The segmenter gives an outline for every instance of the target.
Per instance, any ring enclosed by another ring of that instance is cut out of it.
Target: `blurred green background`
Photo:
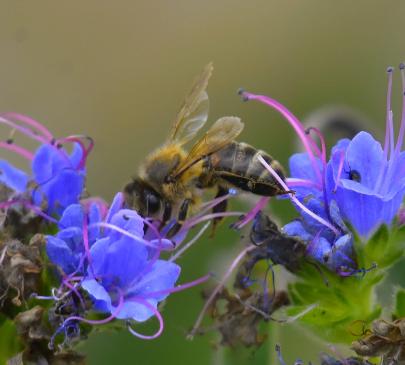
[[[284,103],[300,118],[321,106],[331,104],[344,104],[358,109],[376,123],[376,130],[384,129],[386,81],[385,68],[405,60],[405,2],[401,0],[265,0],[185,1],[107,0],[64,1],[46,0],[0,0],[0,110],[25,113],[41,121],[58,136],[79,133],[91,135],[97,143],[88,165],[88,186],[91,193],[110,199],[136,171],[139,164],[147,152],[163,141],[178,108],[193,79],[207,62],[214,61],[215,71],[209,86],[212,120],[227,114],[240,116],[247,124],[241,139],[269,152],[285,165],[295,148],[295,137],[290,127],[274,112],[257,103],[242,103],[235,91],[241,86],[252,91],[270,95]],[[169,297],[163,313],[166,321],[165,331],[161,338],[152,342],[141,341],[124,332],[94,334],[83,349],[89,356],[90,364],[221,364],[222,352],[215,349],[215,334],[189,341],[184,338],[202,306],[199,287]],[[200,241],[180,262],[183,267],[182,283],[213,270],[219,274],[238,246],[238,236],[223,225],[215,240]],[[293,328],[278,328],[280,342],[288,362],[298,357],[316,362],[319,349],[327,350],[326,346],[310,340],[310,334]],[[242,355],[241,363],[266,364],[273,353],[274,344]],[[394,105],[399,106],[399,80],[398,76],[395,81],[396,93]],[[154,331],[155,322],[144,331]]]

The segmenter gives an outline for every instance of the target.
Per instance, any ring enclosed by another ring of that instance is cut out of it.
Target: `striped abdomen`
[[[264,159],[278,174],[284,181],[284,173],[280,164],[264,151],[258,150],[245,143],[233,142],[210,156],[210,164],[216,178],[221,179],[234,186],[243,190],[251,192],[258,195],[269,196],[284,194],[284,190],[275,179],[257,159],[260,154]]]

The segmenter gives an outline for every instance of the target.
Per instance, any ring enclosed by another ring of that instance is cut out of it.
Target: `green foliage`
[[[385,276],[389,267],[402,257],[405,238],[405,228],[400,228],[389,231],[386,226],[382,226],[365,244],[358,237],[354,237],[356,256],[359,268],[363,269],[374,268],[364,273],[360,272],[348,277],[342,277],[322,267],[322,275],[315,266],[308,263],[304,265],[301,271],[297,273],[298,281],[289,285],[289,294],[293,304],[288,310],[289,316],[298,316],[300,322],[309,327],[327,341],[338,343],[349,343],[355,339],[356,332],[353,327],[360,322],[367,325],[381,314],[381,308],[376,301],[375,288]],[[396,312],[398,316],[405,316],[405,291],[401,290],[397,294]],[[300,317],[299,313],[306,313]]]
[[[395,298],[395,305],[394,312],[393,314],[394,318],[405,318],[405,289],[400,288],[400,289],[397,290]]]
[[[16,354],[22,350],[22,345],[19,340],[14,323],[10,320],[4,317],[0,317],[0,334],[1,332],[0,341],[0,364],[5,364],[8,359]]]

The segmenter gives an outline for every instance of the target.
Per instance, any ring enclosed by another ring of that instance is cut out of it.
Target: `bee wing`
[[[208,156],[220,150],[236,138],[240,134],[243,129],[244,125],[238,117],[229,116],[218,119],[200,140],[196,142],[183,162],[179,165],[174,173],[174,176],[179,176],[189,168],[206,156]]]
[[[193,138],[206,122],[208,117],[209,102],[206,90],[208,82],[213,70],[213,66],[210,62],[204,69],[200,76],[196,79],[190,92],[186,97],[182,106],[177,116],[173,127],[168,139],[171,142],[175,142],[179,144],[184,144]]]

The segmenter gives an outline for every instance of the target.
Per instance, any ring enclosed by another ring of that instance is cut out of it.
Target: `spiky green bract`
[[[393,228],[390,232],[386,226],[382,226],[366,243],[361,242],[359,237],[354,237],[358,267],[365,269],[346,277],[342,277],[322,267],[322,275],[316,266],[307,262],[297,274],[298,279],[295,283],[291,283],[288,288],[291,299],[293,305],[288,310],[289,316],[295,316],[308,310],[306,314],[299,317],[298,321],[308,327],[326,341],[337,343],[350,343],[354,340],[357,333],[356,329],[359,323],[366,326],[379,316],[382,308],[377,304],[376,288],[385,276],[388,268],[402,257],[405,238],[405,228]],[[405,294],[401,294],[403,300]]]

